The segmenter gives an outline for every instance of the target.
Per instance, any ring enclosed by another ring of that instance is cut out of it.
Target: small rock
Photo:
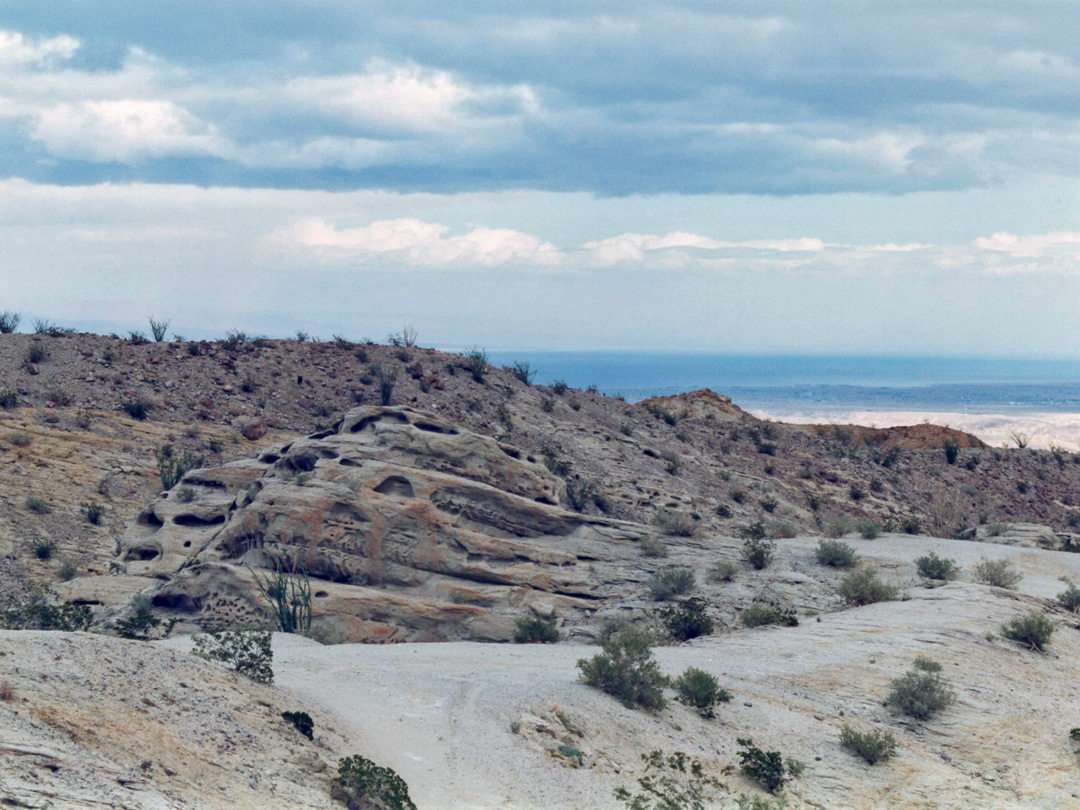
[[[255,441],[265,436],[267,429],[265,421],[260,418],[252,418],[241,421],[239,428],[242,435],[250,441]]]

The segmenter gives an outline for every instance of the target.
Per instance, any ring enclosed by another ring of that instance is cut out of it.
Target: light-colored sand
[[[1068,730],[1080,723],[1073,707],[1080,704],[1080,638],[1058,611],[1059,628],[1050,655],[1040,655],[986,634],[996,633],[1003,620],[1036,607],[1054,609],[1040,600],[1062,591],[1061,575],[1080,579],[1080,556],[981,543],[892,536],[870,541],[852,540],[862,557],[883,568],[902,566],[930,550],[957,560],[965,569],[982,557],[1011,558],[1026,576],[1016,593],[960,581],[937,589],[909,588],[906,600],[803,619],[799,628],[742,630],[655,651],[664,671],[673,675],[692,665],[714,672],[737,697],[708,722],[676,703],[657,716],[631,710],[578,682],[576,660],[596,653],[592,647],[498,645],[466,643],[320,647],[296,637],[276,638],[276,682],[297,695],[297,701],[337,713],[340,732],[354,736],[358,751],[397,770],[407,781],[420,810],[503,808],[616,808],[612,788],[635,782],[639,754],[654,748],[692,752],[716,770],[737,762],[735,738],[743,736],[807,763],[807,773],[791,787],[793,795],[810,806],[836,808],[1080,808],[1080,772],[1068,741]],[[890,680],[904,672],[918,653],[940,660],[959,697],[957,705],[926,724],[903,722],[880,705]],[[888,764],[870,768],[840,748],[836,739],[844,723],[891,730],[900,739],[901,753]],[[580,732],[571,741],[584,755],[585,768],[574,768],[543,745],[546,735],[564,735],[569,727]],[[782,540],[792,552],[810,554],[816,539]],[[724,777],[733,792],[753,789],[742,777]]]
[[[973,434],[991,446],[1016,446],[1011,435],[1015,432],[1022,433],[1030,438],[1030,447],[1044,449],[1053,444],[1074,452],[1080,450],[1080,413],[981,414],[937,411],[873,411],[861,410],[839,411],[759,411],[751,411],[756,417],[795,424],[853,424],[879,428],[897,426],[915,425],[925,422],[957,429]]]

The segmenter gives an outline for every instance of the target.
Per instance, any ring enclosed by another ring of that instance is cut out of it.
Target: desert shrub
[[[76,577],[79,573],[78,569],[71,560],[65,559],[60,564],[55,572],[57,580],[62,581],[67,581]]]
[[[1014,588],[1022,578],[1022,574],[1013,567],[1011,561],[1004,559],[993,560],[982,558],[972,568],[972,574],[975,580],[980,583],[1003,588]]]
[[[895,754],[897,743],[895,738],[891,733],[878,730],[867,732],[858,732],[846,724],[841,728],[840,739],[841,746],[864,759],[868,764],[873,765],[886,760]]]
[[[394,389],[396,384],[397,376],[397,371],[380,365],[375,370],[380,396],[380,405],[387,406],[391,404]]]
[[[837,589],[838,594],[850,605],[857,606],[896,599],[898,589],[879,580],[870,568],[860,568],[853,571],[844,577]]]
[[[741,505],[746,499],[746,494],[744,490],[737,488],[735,488],[730,491],[730,496],[733,501]]]
[[[190,503],[195,499],[196,495],[195,489],[189,486],[181,486],[177,491],[177,498],[180,503]]]
[[[98,501],[90,501],[81,506],[88,522],[94,525],[100,525],[104,511],[104,507]]]
[[[597,483],[591,479],[574,478],[565,480],[567,500],[574,511],[581,512],[594,500],[598,493]]]
[[[562,380],[556,380],[551,383],[550,388],[553,393],[561,397],[568,389],[568,384]]]
[[[663,569],[652,576],[646,583],[653,598],[658,601],[665,601],[675,596],[684,594],[695,588],[695,575],[691,569],[671,566]]]
[[[755,533],[744,536],[743,551],[743,559],[756,570],[762,570],[768,567],[773,560],[775,552],[775,542],[767,537],[759,536]]]
[[[554,618],[546,619],[530,616],[526,616],[516,619],[516,628],[513,639],[515,643],[553,643],[559,641],[560,635]]]
[[[142,421],[146,419],[151,408],[150,402],[140,397],[133,397],[122,402],[122,407],[125,412],[134,419]]]
[[[709,570],[708,577],[711,581],[720,582],[729,582],[734,580],[738,574],[740,569],[738,565],[729,561],[719,561],[712,566]]]
[[[659,509],[653,516],[652,523],[663,532],[668,535],[690,537],[694,534],[695,522],[693,517],[689,512],[669,509]]]
[[[626,805],[627,810],[701,810],[712,805],[715,791],[724,787],[718,780],[705,774],[703,767],[697,759],[692,759],[682,752],[676,752],[665,757],[662,751],[657,750],[641,756],[646,765],[644,773],[638,780],[638,793],[634,795],[622,787],[615,789],[615,798]]]
[[[946,438],[944,442],[943,447],[947,463],[951,465],[955,463],[959,455],[959,446],[952,438]]]
[[[1037,610],[1033,610],[1023,616],[1015,617],[1001,626],[1000,631],[1004,637],[1022,644],[1035,651],[1043,652],[1047,648],[1055,628],[1054,624],[1046,614]]]
[[[909,517],[904,519],[900,525],[900,530],[904,533],[910,535],[917,535],[921,533],[921,527],[920,522],[915,518]]]
[[[731,508],[724,504],[722,504],[717,506],[715,511],[718,517],[724,519],[728,519],[732,517],[732,512]]]
[[[171,444],[165,443],[155,453],[162,490],[172,489],[183,477],[187,472],[201,467],[204,462],[203,456],[196,456],[186,449],[178,455]]]
[[[660,456],[665,462],[665,470],[672,475],[677,475],[681,467],[682,461],[680,455],[672,449],[665,449],[660,452]]]
[[[849,533],[853,530],[851,519],[845,515],[838,515],[827,522],[825,529],[825,533],[830,537],[838,539]]]
[[[25,358],[27,362],[36,364],[45,361],[49,356],[48,348],[39,340],[33,340],[26,349]]]
[[[1067,588],[1056,597],[1058,602],[1065,608],[1073,612],[1080,610],[1080,589],[1075,584],[1070,582]]]
[[[855,529],[863,539],[874,539],[881,535],[882,529],[882,524],[875,519],[867,517],[859,517],[855,523]]]
[[[705,719],[710,719],[715,716],[715,707],[718,703],[731,701],[733,695],[728,691],[720,687],[716,677],[700,669],[690,667],[672,681],[672,685],[678,693],[676,700],[694,709]]]
[[[940,665],[935,669],[926,665],[936,663],[929,659],[917,659],[914,667],[899,678],[892,680],[885,702],[893,711],[910,716],[918,720],[925,720],[951,705],[956,699],[955,693],[950,689],[941,676]]]
[[[380,766],[359,755],[342,758],[338,765],[338,775],[334,785],[333,797],[344,803],[349,810],[416,810],[416,806],[410,798],[407,783],[389,767]]]
[[[36,514],[42,515],[51,513],[52,509],[48,502],[39,496],[33,495],[27,495],[24,501],[24,506],[30,511]]]
[[[744,776],[758,783],[771,793],[779,792],[788,779],[801,773],[803,769],[803,764],[795,760],[787,760],[777,751],[765,751],[755,746],[751,738],[737,738],[737,742],[742,749],[737,753],[740,763],[740,770]]]
[[[150,315],[149,320],[151,331],[155,342],[162,342],[165,338],[167,330],[171,322],[169,319],[156,319]]]
[[[798,536],[798,530],[794,524],[785,520],[772,520],[767,524],[766,528],[768,536],[773,539],[792,538]]]
[[[136,331],[130,331],[128,340],[133,345],[144,345],[149,343],[151,341],[142,332]]]
[[[866,497],[865,489],[857,485],[851,485],[849,489],[849,494],[852,500],[859,501]]]
[[[271,604],[273,611],[277,629],[286,633],[306,633],[310,630],[312,618],[310,581],[307,573],[301,566],[298,572],[296,563],[287,571],[281,557],[269,555],[269,560],[272,570],[263,575],[253,572],[255,582],[260,592]]]
[[[713,632],[714,624],[705,611],[707,604],[704,599],[694,597],[676,605],[667,605],[661,610],[659,615],[673,638],[679,641],[686,641]]]
[[[0,334],[8,334],[13,333],[18,326],[21,320],[21,314],[8,310],[0,312]]]
[[[50,538],[37,538],[31,542],[31,548],[36,559],[41,560],[50,560],[56,551],[56,542]]]
[[[30,434],[24,431],[13,431],[7,434],[7,440],[13,447],[25,447],[30,445],[32,441]]]
[[[777,625],[789,627],[798,626],[799,622],[794,608],[767,601],[755,601],[747,608],[740,612],[739,617],[744,627],[750,628],[769,625]]]
[[[819,543],[815,553],[815,559],[818,564],[839,568],[850,568],[856,563],[856,555],[854,547],[840,540],[834,540],[822,539]]]
[[[18,400],[16,392],[9,389],[0,391],[0,408],[7,410],[14,408],[18,404]]]
[[[772,514],[778,506],[778,502],[773,496],[767,496],[759,501],[760,505],[765,512]]]
[[[919,575],[927,579],[948,581],[955,579],[959,573],[959,568],[954,560],[940,557],[932,551],[930,553],[915,560]]]
[[[161,620],[148,611],[136,611],[134,614],[114,623],[113,629],[120,637],[135,640],[149,640],[155,628],[161,625]]]
[[[666,558],[669,552],[667,545],[660,537],[648,537],[641,542],[641,549],[643,556],[655,558]]]
[[[204,659],[223,663],[229,666],[235,671],[257,682],[269,684],[273,682],[271,635],[270,631],[258,629],[233,628],[229,630],[193,635],[193,654]]]
[[[314,739],[313,733],[314,725],[313,721],[308,713],[301,711],[286,711],[281,713],[281,717],[300,732],[304,736],[310,740]]]
[[[488,370],[489,366],[486,352],[480,348],[475,348],[465,353],[466,366],[474,381],[478,382],[483,382],[484,377]]]
[[[528,386],[531,386],[536,374],[536,370],[531,367],[530,363],[526,362],[515,361],[512,365],[505,369],[521,382]]]
[[[38,591],[22,602],[9,602],[8,606],[0,611],[0,628],[17,630],[21,629],[44,630],[71,632],[88,630],[93,622],[93,615],[89,606],[70,602],[55,604],[49,602],[45,592]]]
[[[602,643],[603,652],[590,659],[580,659],[577,663],[584,683],[614,696],[630,709],[639,706],[648,709],[661,710],[666,704],[662,689],[667,682],[651,652],[649,636],[639,631],[627,630]]]

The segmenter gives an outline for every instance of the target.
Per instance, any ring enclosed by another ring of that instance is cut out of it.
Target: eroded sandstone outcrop
[[[538,460],[502,443],[406,407],[356,407],[330,430],[267,449],[252,459],[191,472],[146,508],[120,541],[119,564],[126,574],[155,583],[154,605],[204,626],[263,618],[267,610],[253,571],[276,560],[289,569],[306,571],[312,581],[314,621],[351,640],[507,639],[517,616],[529,611],[549,617],[591,611],[641,577],[632,564],[595,567],[589,562],[637,559],[636,542],[649,532],[637,524],[586,516],[559,507],[566,489]]]

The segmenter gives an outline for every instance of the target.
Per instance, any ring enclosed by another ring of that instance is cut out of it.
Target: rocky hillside
[[[58,573],[108,572],[122,532],[161,488],[156,457],[165,445],[208,466],[255,456],[262,447],[326,429],[356,404],[407,406],[533,455],[584,500],[561,503],[584,513],[650,525],[675,513],[691,521],[694,535],[732,534],[759,521],[776,536],[799,530],[822,532],[842,518],[870,517],[890,528],[950,535],[979,523],[1036,522],[1065,532],[1080,523],[1080,456],[1061,452],[988,448],[966,435],[930,426],[883,430],[830,426],[816,428],[758,422],[719,394],[701,392],[632,404],[595,392],[529,384],[529,374],[488,367],[480,360],[415,347],[251,339],[237,334],[218,342],[139,343],[114,337],[63,333],[55,335],[0,335],[0,485],[8,495],[0,505],[0,553],[10,579],[54,580]],[[953,464],[946,458],[945,441],[954,443]]]

